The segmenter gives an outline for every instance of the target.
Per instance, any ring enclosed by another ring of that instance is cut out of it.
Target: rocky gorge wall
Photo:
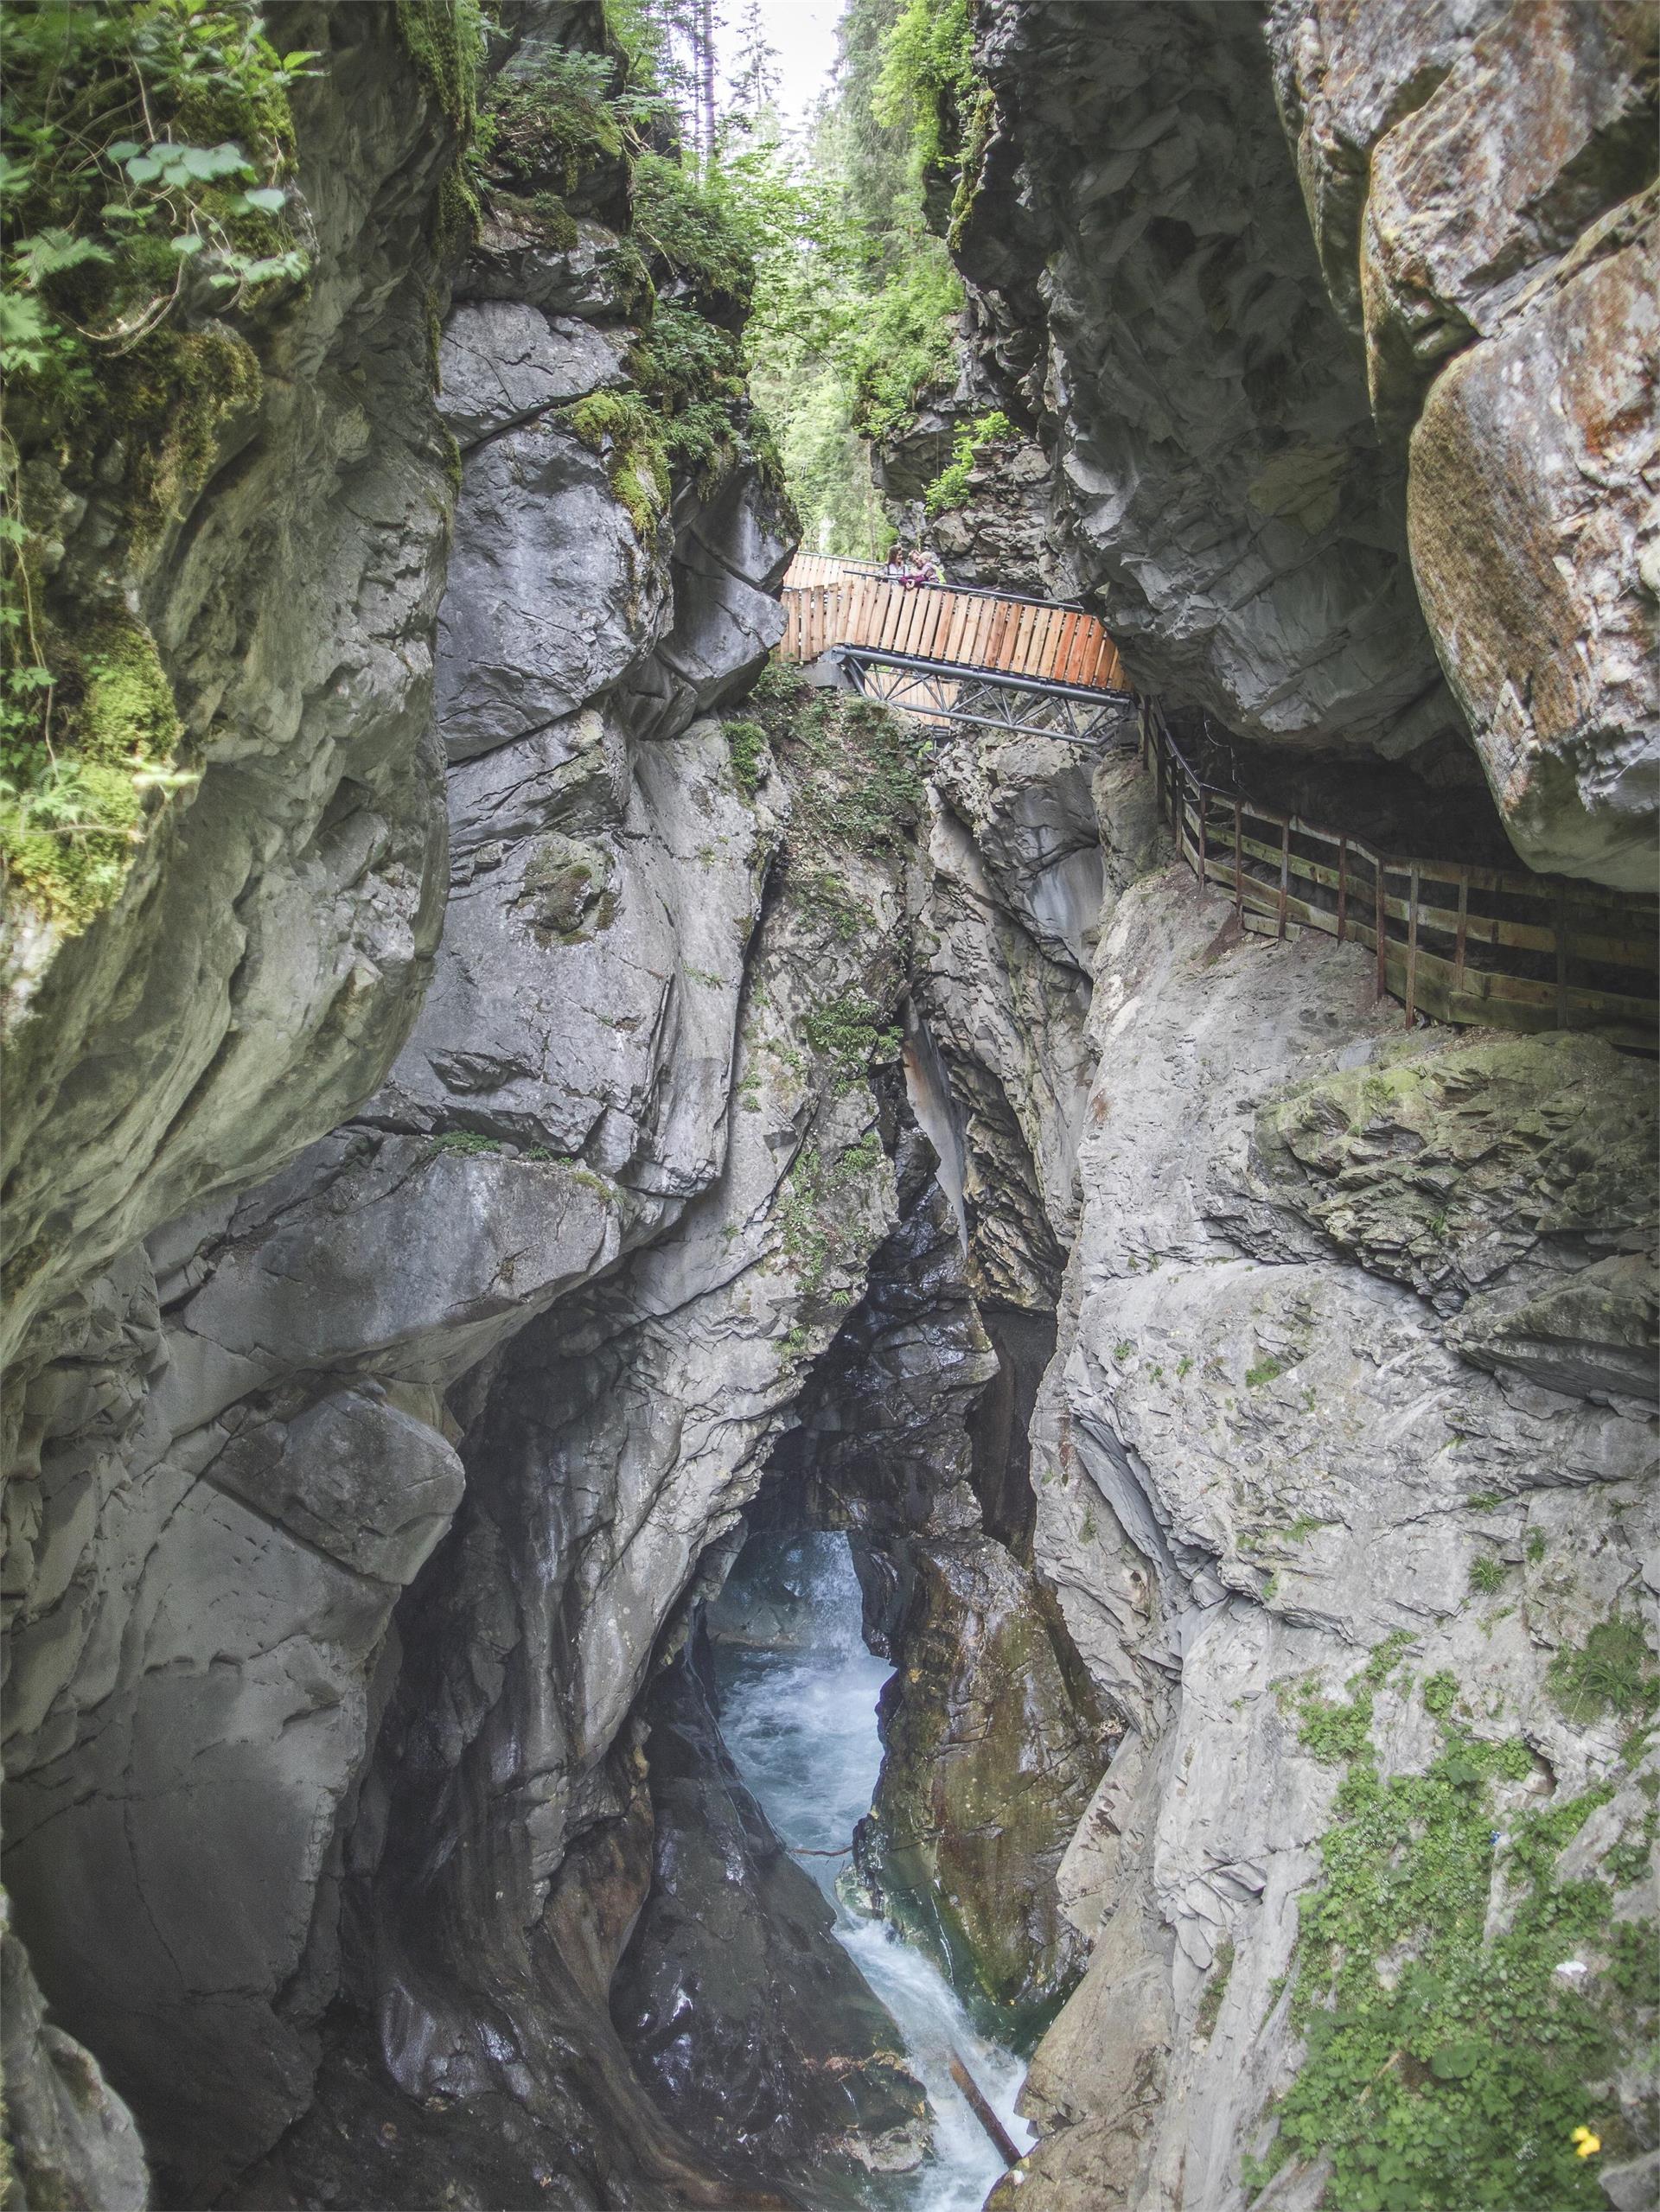
[[[346,388],[390,384],[366,433],[320,371],[318,419],[354,450],[351,499],[271,430],[270,484],[316,530],[378,519],[319,651],[371,670],[324,711],[302,689],[303,743],[369,749],[329,822],[366,833],[343,893],[321,860],[271,862],[276,905],[316,896],[342,943],[386,917],[377,796],[418,776],[425,810],[394,883],[408,956],[353,985],[360,1042],[332,1059],[255,1003],[233,1021],[265,1057],[208,1172],[92,1146],[77,1212],[31,1348],[8,1493],[6,2068],[22,2201],[43,2206],[776,2203],[916,2158],[920,2092],[725,1761],[699,1669],[699,1615],[752,1529],[852,1532],[868,1632],[898,1665],[859,1871],[884,1907],[1038,2043],[1028,2094],[1042,2135],[1008,2200],[1057,2211],[1365,2202],[1377,2158],[1332,2122],[1360,2082],[1497,2099],[1498,2143],[1453,2114],[1456,2155],[1491,2162],[1537,2144],[1516,2202],[1597,2202],[1596,2171],[1574,2158],[1570,2122],[1594,2113],[1613,2165],[1654,2152],[1640,2046],[1654,1908],[1653,1080],[1593,1037],[1405,1033],[1357,948],[1248,938],[1174,865],[1148,778],[1045,738],[963,736],[929,749],[880,712],[771,671],[791,523],[740,399],[715,462],[641,437],[647,289],[729,335],[734,303],[681,265],[646,265],[601,153],[540,177],[488,178],[431,399],[423,291],[380,289]],[[1080,561],[1138,667],[1266,749],[1408,750],[1446,792],[1474,772],[1401,557],[1398,427],[1323,335],[1352,207],[1312,244],[1273,86],[1300,147],[1293,48],[1335,99],[1347,14],[1023,7],[980,14],[998,117],[964,231],[986,390],[1000,373],[1059,442],[1063,556]],[[371,203],[425,284],[424,82],[389,11],[329,10],[326,73],[302,97],[302,187],[327,203],[348,94],[388,118]],[[1451,2010],[1323,2044],[1308,2029],[1330,1979],[1323,1885],[1362,1916],[1346,1939],[1370,1973],[1380,1925],[1414,1928]],[[191,861],[216,768],[144,875],[42,990],[141,964],[131,936],[158,896],[185,908],[192,945],[233,947],[219,876]],[[90,1010],[30,1045],[73,1100],[134,1079],[119,1015],[172,1050],[170,999],[80,985]],[[1472,1928],[1509,1953],[1531,2018],[1561,2013],[1565,2074],[1477,2075]],[[491,60],[511,80],[603,40],[597,11],[557,4],[510,16]],[[251,819],[280,819],[302,777],[288,737],[236,740]],[[1236,194],[1188,256],[1198,156],[1225,124]],[[1344,1828],[1439,1854],[1384,1895],[1377,1858],[1342,1865]],[[207,486],[199,535],[244,542],[242,476]],[[1117,133],[1111,160],[1051,174],[1040,147]],[[54,1190],[67,1123],[30,1122],[32,1175]],[[201,647],[204,700],[244,665],[220,632]],[[1031,539],[1025,486],[986,543]],[[1581,1986],[1617,2046],[1578,2041]],[[280,922],[248,941],[287,959],[303,940]],[[192,603],[154,586],[157,636]],[[1449,15],[1444,61],[1488,25]]]
[[[1040,434],[1052,467],[1051,533],[1143,683],[1210,709],[1235,733],[1294,746],[1369,746],[1448,786],[1468,781],[1467,733],[1512,841],[1529,864],[1646,891],[1655,832],[1657,615],[1649,495],[1657,339],[1652,298],[1656,34],[1653,9],[1584,1],[1360,9],[1295,0],[1272,8],[992,3],[977,12],[975,54],[994,96],[980,114],[951,238],[967,278],[979,377]]]

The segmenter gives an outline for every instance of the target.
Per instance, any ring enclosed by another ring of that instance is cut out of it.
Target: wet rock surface
[[[910,1543],[891,1569],[901,1593],[886,1637],[900,1662],[878,1708],[885,1756],[874,1808],[855,1837],[856,1871],[883,1910],[940,1955],[960,1993],[985,2001],[1004,2035],[1023,2041],[1047,2022],[1082,1970],[1085,1946],[1061,1909],[1056,1878],[1062,1857],[1100,1779],[1105,1758],[1089,1686],[1059,1621],[1050,1622],[1042,1590],[995,1539],[967,1535]]]
[[[899,2033],[830,1933],[834,1914],[818,1887],[786,1852],[725,1755],[699,1668],[684,1659],[662,1675],[648,1702],[655,1855],[650,1897],[611,1990],[612,2015],[663,2109],[712,2154],[737,2170],[788,2176],[801,2188],[822,2190],[829,2175],[906,2171],[920,2163],[928,2144],[927,2099],[904,2064]]]
[[[1657,809],[1656,595],[1644,571],[1650,391],[1660,330],[1644,266],[1653,259],[1656,95],[1653,10],[1550,3],[1357,11],[1294,1],[1274,8],[1267,32],[1280,95],[1333,302],[1363,339],[1378,425],[1406,453],[1412,564],[1433,636],[1516,846],[1531,865],[1647,890]]]

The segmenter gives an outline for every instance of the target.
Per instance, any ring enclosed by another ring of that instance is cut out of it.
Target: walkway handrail
[[[1653,1051],[1660,1020],[1660,902],[1580,881],[1450,861],[1399,856],[1203,781],[1178,749],[1157,701],[1139,700],[1143,758],[1156,776],[1159,813],[1172,826],[1179,855],[1204,882],[1229,889],[1242,926],[1248,915],[1282,940],[1293,924],[1363,945],[1375,954],[1376,992],[1403,1003],[1408,1026],[1421,1012],[1444,1022],[1521,1030],[1615,1027],[1622,1043]],[[1452,903],[1425,896],[1426,885],[1456,887]]]
[[[785,593],[813,585],[833,584],[845,576],[873,576],[897,581],[900,575],[884,562],[862,562],[841,557],[796,553],[782,587]],[[1083,611],[1082,600],[1062,599],[1017,593],[1000,584],[973,584],[953,581],[947,586],[954,594],[1002,600],[1012,604],[1050,607],[1069,611]]]

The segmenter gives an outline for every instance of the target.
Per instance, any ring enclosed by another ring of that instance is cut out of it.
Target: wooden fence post
[[[1411,1028],[1414,1023],[1418,938],[1418,902],[1420,875],[1418,865],[1414,862],[1410,870],[1409,880],[1408,944],[1405,997],[1406,1026]]]
[[[1465,989],[1468,913],[1469,871],[1467,864],[1462,864],[1459,869],[1453,986],[1455,991],[1461,993]]]
[[[1565,886],[1557,894],[1555,924],[1556,954],[1556,1026],[1560,1030],[1569,1027],[1567,891]]]
[[[1376,998],[1380,1004],[1387,994],[1387,917],[1384,864],[1381,855],[1374,855],[1376,980]]]
[[[1286,938],[1287,930],[1288,873],[1290,826],[1287,817],[1282,825],[1282,832],[1277,922],[1277,935],[1281,941]]]
[[[1201,890],[1204,888],[1206,878],[1206,864],[1207,845],[1205,815],[1205,801],[1204,787],[1196,778],[1195,794],[1197,821],[1197,870]]]
[[[1235,901],[1236,915],[1242,916],[1243,887],[1242,807],[1239,797],[1234,799],[1234,870],[1235,896]]]
[[[1339,837],[1339,852],[1337,915],[1337,939],[1339,943],[1344,942],[1346,919],[1347,881],[1346,857],[1347,839],[1345,833]]]

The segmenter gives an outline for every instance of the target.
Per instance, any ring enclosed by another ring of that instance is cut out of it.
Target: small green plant
[[[182,518],[220,456],[225,425],[253,411],[264,386],[259,355],[243,331],[297,299],[309,266],[290,211],[294,131],[289,97],[316,55],[275,49],[248,0],[197,5],[191,0],[126,4],[15,7],[7,11],[0,189],[0,371],[7,382],[5,428],[0,443],[0,870],[8,902],[29,906],[67,935],[80,930],[118,894],[158,805],[198,781],[173,758],[181,724],[150,632],[112,590],[127,549],[146,547]],[[107,605],[101,614],[57,603],[43,551],[61,527],[67,499],[95,490],[105,526]],[[32,512],[35,484],[58,487],[45,513]]]
[[[1284,1531],[1285,1540],[1291,1543],[1300,1544],[1318,1529],[1332,1524],[1330,1520],[1303,1512]]]
[[[1131,1340],[1119,1340],[1113,1348],[1113,1357],[1115,1362],[1121,1364],[1129,1359],[1133,1351],[1133,1345]]]
[[[752,797],[768,772],[770,757],[765,730],[755,721],[738,719],[725,724],[725,731],[736,783],[745,798]]]
[[[1459,1686],[1456,1676],[1447,1670],[1440,1670],[1427,1677],[1422,1686],[1421,1694],[1425,1707],[1437,1720],[1444,1720],[1451,1713],[1459,1697]]]
[[[1184,1380],[1191,1371],[1195,1362],[1191,1355],[1184,1355],[1178,1361],[1176,1369],[1177,1378]]]
[[[1285,1363],[1271,1355],[1248,1368],[1245,1378],[1247,1386],[1253,1390],[1266,1386],[1276,1380],[1286,1372]]]
[[[1472,1561],[1468,1571],[1469,1587],[1473,1593],[1479,1595],[1493,1595],[1504,1586],[1509,1570],[1504,1561],[1491,1554],[1480,1554]]]
[[[1013,438],[1014,425],[1002,411],[993,411],[971,424],[959,424],[954,439],[953,459],[929,487],[925,497],[925,508],[929,519],[962,505],[967,495],[971,476],[980,456],[991,446]]]
[[[831,1059],[836,1070],[833,1088],[844,1093],[859,1081],[874,1061],[893,1058],[899,1047],[899,1031],[883,1023],[880,1009],[860,990],[845,992],[809,1012],[802,1023],[802,1032],[810,1048]]]
[[[1483,1491],[1472,1494],[1465,1498],[1465,1504],[1470,1509],[1482,1513],[1489,1512],[1504,1502],[1503,1494],[1491,1491]]]
[[[1395,1671],[1402,1656],[1414,1645],[1415,1639],[1411,1631],[1402,1629],[1391,1631],[1370,1653],[1358,1679],[1375,1687],[1381,1687]]]
[[[1547,1540],[1542,1529],[1536,1527],[1528,1532],[1525,1546],[1525,1555],[1529,1564],[1536,1565],[1543,1559],[1547,1550]]]
[[[1195,2034],[1203,2041],[1208,2042],[1216,2027],[1235,1961],[1235,1947],[1232,1936],[1224,1936],[1217,1946],[1209,1978],[1204,1990],[1195,2022]]]
[[[1618,1615],[1592,1627],[1582,1647],[1562,1646],[1555,1655],[1547,1673],[1547,1689],[1566,1718],[1582,1725],[1612,1712],[1622,1718],[1652,1715],[1660,1705],[1660,1674],[1638,1622]]]
[[[1323,1882],[1302,1903],[1291,2012],[1307,2056],[1272,2115],[1278,2131],[1267,2157],[1252,2165],[1247,2186],[1259,2192],[1288,2161],[1331,2161],[1324,2202],[1337,2212],[1441,2212],[1453,2206],[1515,2208],[1515,2212],[1591,2212],[1602,2202],[1594,2171],[1576,2153],[1575,2128],[1623,2140],[1612,2078],[1645,2031],[1641,2018],[1621,2024],[1607,1998],[1629,1978],[1646,1997],[1637,1961],[1653,1955],[1653,1923],[1630,1937],[1611,1928],[1612,1892],[1602,1879],[1561,1877],[1559,1856],[1611,1790],[1607,1784],[1508,1818],[1508,1834],[1496,1821],[1492,1785],[1524,1780],[1533,1763],[1523,1740],[1478,1741],[1449,1722],[1456,1684],[1445,1673],[1430,1676],[1421,1692],[1440,1725],[1441,1749],[1425,1773],[1382,1776],[1370,1738],[1372,1692],[1361,1674],[1344,1707],[1295,1686],[1305,1731],[1344,1773],[1321,1851]],[[1564,1979],[1556,1969],[1570,1955],[1590,1964],[1585,1978]],[[1507,1909],[1490,1935],[1490,1903],[1497,1882]]]
[[[501,1153],[506,1149],[501,1140],[470,1131],[451,1130],[435,1134],[430,1140],[429,1156],[442,1154],[471,1157]]]

